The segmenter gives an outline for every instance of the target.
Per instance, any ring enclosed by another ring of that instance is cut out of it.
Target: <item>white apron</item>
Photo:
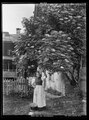
[[[42,107],[46,106],[45,92],[43,86],[41,85],[36,85],[36,88],[34,90],[33,103],[38,107]]]

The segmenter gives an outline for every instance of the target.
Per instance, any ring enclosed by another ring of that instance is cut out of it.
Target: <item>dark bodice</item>
[[[35,81],[36,83],[36,85],[42,85],[42,81],[40,77],[35,79],[37,80]]]

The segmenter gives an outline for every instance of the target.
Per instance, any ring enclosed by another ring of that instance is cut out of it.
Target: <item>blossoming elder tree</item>
[[[23,70],[28,66],[28,61],[31,60],[31,61],[36,60],[38,65],[41,65],[43,68],[53,72],[56,71],[62,71],[67,76],[70,81],[74,81],[76,83],[79,79],[80,64],[81,58],[85,58],[86,40],[86,30],[85,26],[86,20],[86,5],[84,4],[38,4],[40,5],[36,5],[36,12],[34,12],[34,16],[30,17],[29,19],[25,18],[24,17],[22,23],[25,30],[25,34],[21,36],[21,38],[17,43],[16,41],[15,51],[15,55],[16,59],[15,60],[17,65],[18,71]]]

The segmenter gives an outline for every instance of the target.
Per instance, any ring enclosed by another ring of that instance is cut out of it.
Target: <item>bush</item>
[[[82,99],[83,99],[83,92],[80,90],[78,93],[79,98]]]
[[[32,96],[31,97],[33,96],[34,88],[31,86],[29,86],[28,89],[28,96]]]
[[[56,91],[58,90],[54,90],[50,88],[46,91],[49,93],[50,93],[54,95],[59,95],[60,97],[61,93],[61,92]]]
[[[27,87],[29,88],[28,89],[27,93],[24,93],[23,89],[22,91],[15,92],[13,89],[9,94],[7,95],[13,97],[17,97],[20,98],[18,97],[25,98],[32,98],[33,97],[33,93],[34,89],[31,85]]]

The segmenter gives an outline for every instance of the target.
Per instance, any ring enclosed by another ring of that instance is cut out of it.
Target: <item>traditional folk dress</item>
[[[41,77],[37,78],[36,77],[35,82],[36,86],[34,90],[33,101],[33,102],[35,105],[36,106],[40,108],[47,106],[46,105],[46,101],[44,88],[42,82],[43,82]]]

